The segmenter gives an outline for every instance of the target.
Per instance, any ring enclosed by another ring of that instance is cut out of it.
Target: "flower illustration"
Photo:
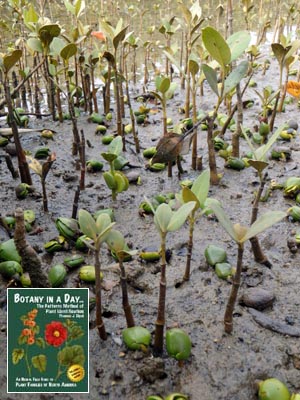
[[[55,347],[58,347],[62,345],[66,340],[68,335],[68,331],[62,323],[57,321],[53,321],[45,326],[45,339],[47,343]]]

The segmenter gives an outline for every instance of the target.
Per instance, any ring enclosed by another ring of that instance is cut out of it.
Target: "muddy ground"
[[[251,400],[257,399],[256,381],[270,377],[275,377],[286,383],[291,392],[300,392],[300,356],[299,339],[268,330],[255,322],[247,307],[236,304],[233,335],[224,334],[223,317],[232,282],[218,279],[211,267],[206,266],[204,250],[209,243],[223,247],[227,252],[230,263],[235,266],[237,251],[235,245],[215,219],[204,217],[196,222],[190,282],[177,287],[176,282],[181,279],[185,266],[188,225],[167,236],[167,246],[173,253],[167,268],[167,290],[166,327],[179,327],[187,331],[193,343],[192,355],[182,368],[164,353],[162,358],[156,358],[149,354],[127,350],[121,339],[121,332],[126,325],[121,305],[121,294],[117,264],[104,248],[101,253],[104,271],[103,310],[104,320],[109,336],[106,342],[100,340],[95,329],[90,329],[90,394],[6,394],[6,281],[1,281],[0,336],[1,367],[0,386],[2,400],[71,399],[145,400],[150,394],[165,396],[172,392],[183,392],[192,400]],[[17,200],[14,191],[20,179],[13,180],[3,161],[0,165],[1,198],[1,216],[13,213],[16,208],[33,209],[36,214],[36,226],[41,228],[39,233],[27,236],[28,241],[38,250],[46,271],[73,251],[57,252],[52,258],[44,252],[43,244],[56,236],[55,219],[61,216],[71,217],[74,194],[78,184],[79,172],[76,168],[76,157],[71,156],[72,127],[69,121],[60,124],[47,118],[37,121],[31,118],[29,127],[48,128],[56,131],[53,141],[44,139],[37,132],[23,134],[21,139],[24,149],[34,151],[37,147],[46,145],[58,156],[47,178],[49,213],[43,213],[41,197],[30,195],[24,200]],[[86,190],[81,192],[79,205],[92,213],[100,209],[110,207],[114,209],[116,226],[126,237],[127,242],[140,252],[146,246],[159,247],[159,237],[151,216],[140,217],[138,208],[145,195],[149,198],[158,193],[178,192],[180,187],[175,168],[173,178],[168,178],[166,170],[156,173],[144,168],[147,160],[135,153],[132,136],[128,135],[126,156],[134,167],[125,169],[125,174],[136,170],[141,178],[141,185],[130,184],[128,191],[121,193],[114,203],[100,172],[86,174]],[[259,236],[262,246],[272,264],[271,270],[254,262],[249,242],[245,247],[244,265],[240,295],[250,287],[263,288],[277,296],[273,305],[263,313],[289,327],[300,328],[299,271],[299,253],[291,254],[286,242],[299,228],[299,224],[286,219]],[[224,159],[217,157],[218,169],[223,175],[220,185],[211,187],[210,196],[219,199],[233,222],[249,224],[251,204],[259,182],[252,168],[236,171],[224,167]],[[136,324],[144,326],[154,333],[159,283],[159,263],[144,263],[137,256],[126,264],[129,286],[129,293]],[[270,160],[268,169],[269,179],[283,182],[288,176],[299,176],[300,139],[298,134],[294,140],[283,144],[292,148],[292,156],[289,162]],[[106,148],[101,142],[101,136],[95,135],[95,124],[87,123],[88,115],[82,114],[77,123],[93,147],[86,147],[86,158],[102,159],[100,154]],[[162,133],[161,113],[150,115],[148,125],[137,127],[142,148],[153,146]],[[296,202],[283,196],[281,190],[273,191],[268,201],[260,204],[260,210],[285,210]],[[253,89],[249,89],[243,99],[254,99],[254,107],[244,110],[244,126],[252,129],[258,120],[261,104]],[[267,83],[277,90],[278,72],[276,59],[272,59],[270,70],[263,77],[261,67],[255,75],[259,92]],[[178,90],[174,98],[168,104],[168,114],[176,124],[182,118],[177,109],[183,104],[183,94]],[[276,118],[276,127],[291,119],[298,120],[299,111],[295,100]],[[211,111],[216,99],[205,85],[205,97],[198,99],[200,108]],[[206,131],[198,131],[199,155],[203,155],[203,166],[207,168]],[[186,155],[183,165],[186,172],[181,178],[193,179],[200,173],[191,170],[191,156]],[[65,287],[78,286],[77,270],[69,274]],[[40,183],[37,175],[32,175],[36,191],[41,192]],[[115,119],[113,119],[107,132],[115,132]],[[85,254],[86,263],[92,263],[93,254]],[[8,240],[5,232],[0,230],[0,241]],[[142,93],[138,87],[132,90],[132,96]],[[240,140],[243,151],[247,150],[246,141]],[[228,131],[225,137],[229,141],[232,133]],[[94,321],[94,310],[89,319]],[[91,295],[95,292],[90,285]]]

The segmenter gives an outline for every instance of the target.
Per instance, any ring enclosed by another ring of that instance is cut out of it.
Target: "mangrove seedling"
[[[231,238],[236,242],[238,249],[236,271],[233,277],[233,281],[230,295],[227,304],[224,319],[224,326],[225,332],[230,334],[233,329],[233,313],[240,285],[243,260],[244,247],[244,243],[251,238],[256,236],[284,218],[288,213],[281,211],[269,211],[261,216],[249,227],[238,224],[240,223],[233,224],[220,206],[216,204],[212,204],[211,207],[219,221]]]
[[[56,157],[55,153],[53,153],[48,156],[47,160],[43,163],[41,163],[36,159],[32,157],[28,156],[26,157],[29,161],[29,167],[40,177],[42,189],[43,203],[43,208],[44,212],[48,212],[48,202],[46,188],[46,178],[51,168],[53,163],[56,159]]]
[[[114,229],[111,229],[106,240],[106,242],[109,247],[115,254],[118,260],[121,273],[122,302],[124,312],[128,328],[135,326],[134,319],[128,297],[126,272],[124,266],[124,261],[126,257],[131,256],[136,254],[138,252],[135,250],[130,250],[126,249],[126,245],[124,237],[120,231]]]
[[[266,156],[269,151],[280,135],[285,126],[281,126],[275,131],[266,144],[256,149],[253,146],[245,130],[243,134],[248,143],[253,155],[252,159],[249,159],[248,162],[257,172],[260,184],[255,196],[255,198],[252,204],[252,208],[251,219],[250,224],[252,225],[257,219],[259,207],[259,203],[266,183],[267,175],[264,171],[269,164],[266,161]],[[260,245],[258,238],[255,236],[250,239],[250,240],[254,257],[256,261],[270,268],[272,265],[263,252]]]
[[[168,232],[172,232],[178,230],[184,223],[195,206],[195,202],[191,201],[181,206],[178,210],[174,211],[171,208],[169,204],[163,203],[158,206],[155,211],[150,202],[154,216],[154,223],[160,235],[161,243],[161,269],[159,293],[159,297],[157,315],[157,319],[155,325],[155,330],[154,353],[157,355],[161,355],[163,351],[163,342],[165,319],[166,289],[166,239]]]
[[[150,344],[151,340],[151,335],[149,331],[145,328],[140,326],[132,326],[134,327],[129,327],[123,330],[122,333],[122,337],[124,342],[129,349],[134,350],[141,350],[145,352],[146,352]]]
[[[173,328],[166,331],[166,347],[168,355],[176,359],[181,366],[183,360],[188,359],[191,353],[192,344],[189,336],[186,332],[181,329],[177,328]]]
[[[190,278],[191,261],[193,248],[193,239],[194,227],[196,220],[204,214],[206,210],[206,205],[205,203],[207,199],[210,183],[210,170],[205,170],[200,174],[194,182],[191,188],[184,186],[181,193],[181,199],[183,203],[187,203],[190,201],[195,201],[195,207],[188,216],[189,226],[189,237],[187,253],[187,257],[185,271],[183,278],[184,281],[188,281]]]
[[[157,76],[155,81],[156,91],[150,92],[151,93],[160,101],[162,108],[163,116],[162,121],[163,119],[163,137],[167,136],[167,100],[172,97],[176,88],[176,83],[171,83],[171,81],[169,77],[159,76]],[[169,160],[168,167],[168,176],[171,177],[172,175],[172,164]]]
[[[93,240],[93,245],[89,241],[85,241],[85,244],[94,252],[95,262],[95,269],[96,279],[95,283],[96,299],[96,326],[98,329],[99,335],[101,339],[105,340],[107,339],[107,335],[104,323],[102,317],[101,290],[101,273],[100,250],[102,243],[106,240],[106,235],[112,228],[115,223],[111,221],[109,215],[104,213],[99,215],[96,221],[88,211],[81,209],[78,214],[79,216],[78,218],[81,231],[85,235]]]
[[[108,187],[112,192],[112,200],[116,200],[117,194],[118,193],[122,192],[127,190],[129,186],[129,182],[125,174],[115,168],[115,163],[117,159],[120,155],[122,151],[122,140],[121,136],[118,136],[112,140],[108,147],[108,151],[104,153],[101,153],[102,157],[108,162],[110,166],[110,171],[103,172],[103,177]]]
[[[250,41],[250,35],[246,32],[242,32],[236,33],[230,37],[226,41],[219,32],[211,27],[207,27],[202,30],[202,38],[204,46],[210,55],[219,65],[221,72],[220,77],[222,81],[218,85],[218,78],[216,70],[207,64],[202,64],[202,70],[212,90],[217,96],[217,101],[212,116],[207,117],[208,126],[207,135],[209,162],[212,184],[218,184],[219,178],[217,172],[215,154],[213,139],[213,132],[214,122],[217,116],[219,108],[228,93],[239,84],[243,77],[247,74],[248,68],[248,61],[242,61],[227,75],[229,67],[244,51],[247,47]]]

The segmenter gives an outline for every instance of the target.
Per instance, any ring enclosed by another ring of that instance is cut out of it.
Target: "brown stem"
[[[125,73],[126,77],[125,81],[126,83],[126,88],[127,102],[130,114],[131,123],[132,127],[132,132],[135,144],[135,148],[137,153],[140,153],[140,145],[138,135],[136,130],[134,113],[132,108],[130,94],[129,88],[128,81],[127,64],[125,64]]]
[[[78,186],[75,192],[73,203],[72,214],[72,218],[75,219],[77,218],[78,205],[80,194],[80,186]]]
[[[107,335],[102,317],[102,310],[101,289],[101,276],[100,278],[101,268],[100,257],[99,252],[100,254],[100,249],[96,249],[95,252],[95,288],[96,294],[95,292],[96,302],[96,326],[98,330],[100,338],[103,340],[107,340]]]
[[[208,151],[209,160],[210,176],[210,181],[212,185],[217,185],[219,182],[219,178],[217,172],[216,161],[214,145],[213,140],[213,133],[214,119],[212,118],[207,117],[208,123],[207,137]]]
[[[84,190],[85,188],[85,178],[86,166],[85,147],[85,141],[84,132],[85,131],[81,130],[81,140],[79,145],[80,161],[81,165],[80,184],[80,190]]]
[[[195,219],[194,216],[194,212],[193,212],[189,219],[189,238],[187,252],[187,256],[185,272],[183,278],[184,281],[189,281],[190,279],[191,260],[193,247],[193,236]]]
[[[134,318],[132,313],[131,308],[128,297],[127,285],[127,281],[126,274],[123,262],[123,260],[119,260],[119,265],[121,273],[121,278],[122,298],[122,303],[125,316],[127,324],[127,327],[131,327],[135,326]]]
[[[20,171],[21,182],[32,186],[32,181],[28,165],[25,154],[20,141],[18,129],[16,122],[14,118],[13,108],[10,91],[8,80],[6,79],[4,83],[5,89],[5,94],[7,105],[9,118],[16,148],[17,155],[18,161],[19,173]]]
[[[265,255],[262,250],[257,235],[250,239],[250,240],[252,248],[252,253],[253,251],[255,261],[266,266],[266,267],[271,268],[272,265]],[[260,181],[260,185],[257,192],[254,202],[253,201],[251,220],[251,226],[257,219],[259,206],[259,202],[265,185],[267,177],[267,173],[265,173],[263,177],[261,177]]]
[[[87,92],[87,105],[90,116],[91,115],[93,111],[93,100],[91,88],[91,79],[89,74],[87,72],[85,75],[85,85]]]
[[[233,281],[231,290],[230,295],[228,300],[224,317],[224,326],[225,332],[229,334],[232,333],[233,327],[233,315],[235,304],[237,298],[238,292],[240,285],[242,268],[243,254],[244,249],[243,244],[244,243],[238,243],[238,252],[237,261],[236,272],[233,278]]]
[[[275,120],[277,112],[278,104],[280,97],[280,92],[279,92],[276,97],[273,110],[272,113],[269,124],[270,128],[270,132],[272,132],[274,127]]]
[[[44,58],[43,58],[40,63],[37,64],[31,71],[18,85],[18,86],[13,89],[11,93],[11,97],[14,97],[16,93],[18,93],[20,89],[31,76],[41,67],[44,62]],[[0,101],[0,109],[7,103],[7,99],[5,98]]]
[[[104,104],[104,108],[105,116],[110,110],[110,92],[111,74],[111,67],[110,63],[108,63],[107,78],[106,77],[105,92],[104,96],[105,100]]]
[[[155,325],[154,351],[154,355],[161,355],[163,351],[163,342],[165,319],[165,315],[166,293],[166,247],[165,243],[166,233],[162,234],[161,247],[161,271],[159,293],[158,310],[157,315],[157,319]]]
[[[19,173],[18,172],[14,167],[11,157],[9,154],[6,154],[5,157],[5,159],[7,167],[11,173],[12,177],[15,179],[19,177]]]
[[[71,95],[70,88],[69,80],[67,78],[66,83],[66,85],[68,98],[68,102],[69,112],[73,127],[73,139],[72,154],[75,155],[79,152],[78,151],[80,140],[77,123],[77,120],[75,114],[73,100]]]
[[[15,216],[16,220],[14,236],[14,242],[17,250],[22,259],[22,263],[23,271],[28,272],[31,280],[32,287],[49,287],[50,285],[47,277],[44,273],[41,261],[34,249],[27,243],[25,235],[26,235],[26,232],[24,220],[24,213],[21,208],[17,208],[15,212]]]
[[[98,113],[98,106],[96,93],[97,93],[95,85],[94,68],[94,66],[92,66],[91,69],[91,80],[92,92],[92,96],[94,108],[95,113]]]
[[[45,179],[41,179],[42,188],[43,202],[43,208],[44,212],[48,212],[48,205],[46,189],[46,183]]]
[[[243,117],[243,113],[242,96],[240,86],[240,84],[237,84],[236,88],[237,102],[237,111],[238,109],[237,119],[236,130],[232,136],[232,155],[235,157],[239,157],[239,139],[241,135],[242,131]]]
[[[196,77],[194,74],[192,77],[192,95],[193,115],[193,123],[194,125],[197,121],[196,99]],[[197,168],[197,134],[195,133],[192,140],[192,166],[193,170],[196,170]],[[195,128],[195,132],[197,129],[198,128]]]

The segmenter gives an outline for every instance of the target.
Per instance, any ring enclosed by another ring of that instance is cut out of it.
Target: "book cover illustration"
[[[88,386],[89,328],[88,308],[89,304],[88,288],[72,289],[68,288],[58,289],[22,289],[8,288],[7,333],[7,392],[69,392],[86,393],[90,390]]]

